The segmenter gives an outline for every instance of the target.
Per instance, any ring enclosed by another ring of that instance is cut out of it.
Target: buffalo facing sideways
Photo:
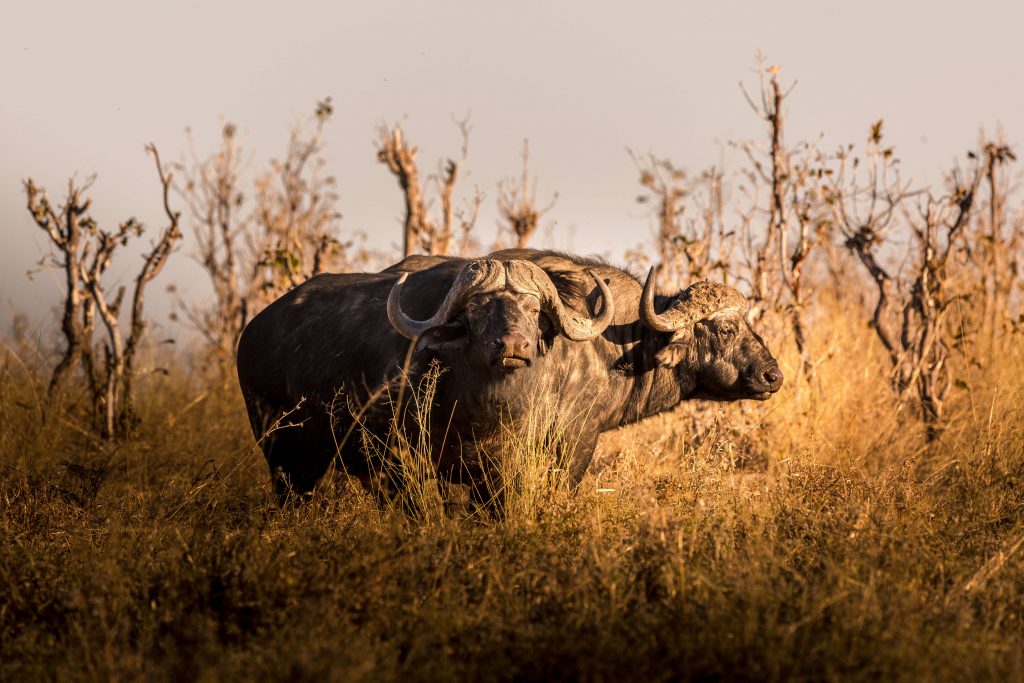
[[[544,358],[547,371],[558,377],[560,395],[593,397],[585,422],[580,425],[581,443],[569,468],[577,482],[590,464],[599,434],[675,408],[685,400],[733,401],[746,399],[765,400],[781,388],[784,376],[774,357],[746,320],[747,299],[740,291],[723,284],[700,281],[675,294],[656,296],[656,271],[652,268],[645,282],[624,270],[590,259],[543,250],[511,249],[493,253],[490,258],[528,260],[540,266],[552,279],[564,300],[592,298],[584,278],[594,276],[607,282],[615,303],[615,318],[603,334],[584,344],[560,347],[561,355],[553,353]]]

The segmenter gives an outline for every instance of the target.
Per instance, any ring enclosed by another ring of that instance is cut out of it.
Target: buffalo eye
[[[718,335],[722,340],[727,342],[733,339],[737,333],[737,328],[734,324],[726,323],[718,327]]]

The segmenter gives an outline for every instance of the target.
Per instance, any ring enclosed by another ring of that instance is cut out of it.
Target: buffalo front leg
[[[598,429],[594,426],[593,428],[582,430],[576,439],[562,443],[565,451],[562,462],[566,463],[568,478],[568,483],[573,491],[577,489],[587,471],[595,453],[599,435]]]

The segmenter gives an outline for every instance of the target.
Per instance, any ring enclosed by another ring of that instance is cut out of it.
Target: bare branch
[[[422,249],[430,254],[445,255],[450,253],[453,246],[456,214],[454,192],[468,154],[468,141],[471,130],[468,116],[463,119],[453,119],[460,132],[462,140],[460,157],[438,161],[438,172],[427,179],[435,185],[441,209],[440,220],[435,220],[429,213],[416,160],[417,148],[408,146],[401,125],[390,127],[385,124],[380,127],[378,137],[378,160],[386,165],[398,181],[405,203],[405,213],[403,225],[403,256],[408,257]],[[461,226],[464,231],[471,230],[476,217],[472,222]]]
[[[541,217],[553,208],[558,198],[558,192],[554,193],[547,205],[538,209],[535,202],[535,195],[537,188],[537,181],[535,177],[531,188],[529,173],[529,149],[528,140],[523,140],[523,168],[519,181],[505,178],[499,185],[499,196],[497,202],[500,216],[504,223],[504,229],[514,236],[517,248],[524,248],[539,226]]]

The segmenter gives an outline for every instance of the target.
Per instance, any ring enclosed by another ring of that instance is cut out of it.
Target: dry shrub
[[[457,206],[454,199],[454,191],[468,156],[469,135],[471,128],[468,117],[455,121],[462,138],[460,156],[437,162],[437,173],[421,178],[417,160],[418,147],[410,145],[400,124],[391,127],[383,123],[378,130],[378,159],[395,177],[402,192],[405,208],[403,231],[403,258],[421,252],[433,255],[466,254],[471,244],[476,243],[472,233],[484,197],[479,188],[475,189],[474,196]],[[425,186],[434,185],[440,209],[436,217],[431,211],[431,203],[426,200]]]
[[[559,196],[556,191],[549,202],[542,207],[538,207],[536,198],[538,182],[536,176],[531,180],[529,173],[529,141],[524,139],[522,152],[523,167],[520,179],[504,178],[499,185],[499,195],[497,204],[500,217],[499,226],[500,234],[494,249],[504,249],[507,237],[509,244],[521,249],[526,247],[532,236],[540,226],[541,218],[553,208]]]
[[[230,376],[239,337],[247,322],[273,300],[318,273],[350,270],[365,266],[373,256],[359,244],[364,236],[358,233],[342,235],[338,192],[335,179],[326,169],[324,130],[334,112],[329,97],[317,103],[313,116],[296,124],[290,131],[284,154],[248,182],[246,155],[236,124],[224,124],[219,147],[204,156],[192,146],[188,161],[177,165],[181,181],[177,189],[188,210],[186,225],[196,238],[196,258],[208,276],[214,298],[199,305],[178,299],[178,307],[209,346],[217,369]]]
[[[150,143],[145,150],[153,157],[162,188],[162,206],[168,222],[149,247],[135,276],[130,298],[125,302],[126,286],[113,288],[102,281],[116,253],[143,234],[145,226],[133,217],[122,222],[113,231],[102,228],[90,213],[92,201],[87,195],[96,177],[79,184],[74,176],[69,179],[65,199],[60,206],[51,203],[45,190],[29,179],[24,182],[28,210],[37,226],[48,235],[50,253],[39,262],[41,266],[59,268],[64,272],[63,314],[60,321],[65,345],[49,380],[46,412],[63,409],[60,400],[68,384],[85,385],[91,394],[92,418],[97,429],[107,440],[133,427],[137,418],[134,407],[137,374],[137,356],[149,324],[144,314],[145,287],[159,275],[182,235],[178,227],[180,213],[172,209],[170,203],[171,174],[165,172],[156,147]],[[127,316],[121,315],[123,303],[130,303]],[[104,334],[97,334],[97,320],[102,321]]]

